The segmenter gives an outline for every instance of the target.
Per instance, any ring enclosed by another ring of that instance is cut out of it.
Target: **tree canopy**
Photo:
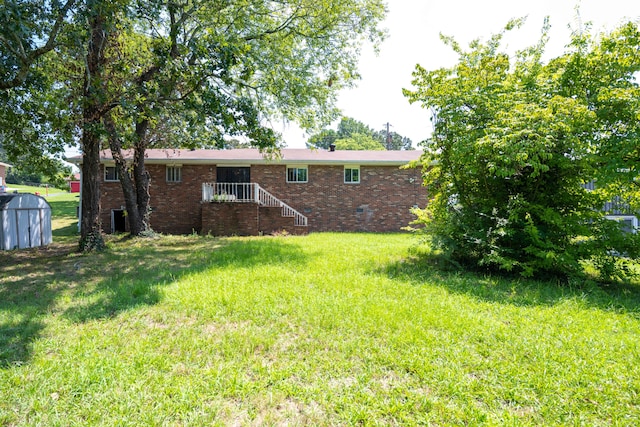
[[[632,258],[639,256],[638,236],[621,232],[618,224],[605,219],[601,208],[614,194],[635,205],[638,193],[639,140],[638,126],[640,115],[637,74],[640,69],[639,32],[635,24],[629,23],[610,33],[594,37],[585,32],[577,32],[565,54],[546,63],[542,61],[548,27],[546,23],[540,43],[511,56],[502,49],[501,42],[505,33],[518,27],[522,21],[509,22],[505,30],[485,42],[475,40],[466,51],[451,38],[442,38],[460,57],[456,66],[429,71],[417,65],[412,89],[404,92],[411,102],[419,102],[431,109],[434,128],[432,136],[424,145],[425,153],[422,159],[426,186],[431,199],[427,208],[416,212],[428,240],[450,260],[456,263],[514,272],[526,276],[551,274],[565,276],[581,273],[585,261],[592,261],[604,279],[625,275],[627,258],[614,256],[622,254]],[[595,180],[595,191],[585,188]]]
[[[336,130],[326,128],[311,136],[308,141],[307,145],[311,147],[327,149],[333,144],[339,149],[346,150],[411,150],[413,149],[411,140],[387,129],[376,131],[367,125],[355,119],[343,116],[339,122]]]
[[[70,23],[67,17],[79,0],[56,1],[28,0],[4,0],[0,9],[0,18],[3,24],[0,28],[0,91],[22,86],[28,79],[33,70],[31,66],[43,56],[59,46],[58,36],[68,31]]]
[[[3,24],[0,28],[0,146],[14,165],[37,174],[43,173],[52,179],[57,175],[59,160],[53,157],[62,152],[66,141],[72,140],[72,136],[64,118],[68,103],[64,92],[55,83],[56,68],[52,66],[52,56],[61,44],[61,40],[70,32],[72,25],[70,17],[79,1],[71,0],[60,2],[21,0],[7,0],[0,3],[0,18]]]

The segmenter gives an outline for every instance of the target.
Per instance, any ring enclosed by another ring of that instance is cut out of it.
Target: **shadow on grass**
[[[435,258],[424,255],[417,255],[386,266],[381,273],[394,278],[401,278],[417,285],[428,283],[444,288],[453,293],[468,295],[478,300],[520,306],[555,305],[569,299],[579,299],[587,306],[609,311],[640,314],[640,284],[621,283],[616,285],[603,285],[590,280],[572,280],[568,283],[517,278],[509,278],[474,272],[458,271],[442,267]]]
[[[99,264],[104,276],[90,292],[82,291],[82,298],[92,300],[88,303],[76,305],[68,309],[65,315],[74,322],[83,322],[95,319],[112,317],[122,311],[133,309],[142,305],[152,305],[158,303],[161,298],[160,288],[177,280],[186,275],[197,273],[215,268],[238,268],[266,264],[303,262],[304,258],[294,244],[286,243],[281,239],[263,238],[254,240],[222,239],[191,237],[191,242],[188,246],[175,243],[181,238],[165,237],[151,240],[149,245],[143,243],[142,247],[128,249],[126,253],[107,255],[105,260]],[[135,245],[137,241],[124,238],[121,243],[125,245],[131,243]],[[81,263],[80,268],[86,268]]]
[[[40,334],[44,326],[44,316],[54,305],[56,299],[65,286],[61,285],[70,279],[68,273],[70,261],[67,256],[74,251],[77,245],[64,245],[54,244],[47,247],[9,251],[0,251],[0,367],[5,367],[26,362],[29,358],[31,344]]]
[[[156,304],[162,300],[162,287],[170,284],[184,276],[217,268],[247,267],[264,264],[286,263],[291,265],[305,262],[306,257],[292,239],[266,237],[254,239],[222,239],[193,236],[167,236],[156,239],[129,239],[110,244],[110,249],[100,253],[84,254],[75,253],[78,244],[54,245],[47,248],[0,253],[0,368],[29,362],[31,356],[31,346],[41,335],[48,318],[60,315],[75,323],[114,317],[122,312]]]

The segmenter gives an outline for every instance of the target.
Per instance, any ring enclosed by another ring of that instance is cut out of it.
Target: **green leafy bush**
[[[638,28],[627,25],[595,42],[584,35],[576,36],[568,53],[545,64],[541,60],[547,35],[536,46],[517,53],[514,60],[500,49],[505,32],[495,35],[487,42],[474,41],[467,52],[451,39],[443,38],[459,55],[459,62],[453,68],[428,71],[418,66],[414,74],[415,91],[404,91],[412,102],[418,101],[431,108],[435,131],[424,145],[425,153],[422,159],[426,186],[432,198],[427,209],[415,211],[425,237],[451,261],[463,265],[515,273],[525,276],[573,276],[582,273],[586,262],[592,262],[603,280],[630,276],[629,259],[638,258],[638,236],[623,232],[617,223],[607,220],[600,209],[612,194],[612,188],[627,196],[638,192],[633,179],[639,175],[637,159],[640,107],[634,74],[640,69],[640,53],[626,45],[639,39]],[[617,152],[611,149],[622,133],[636,143],[617,144]],[[584,185],[597,179],[598,191],[589,190]],[[605,56],[609,62],[607,67],[597,67]],[[517,27],[522,22],[514,20],[506,29]],[[618,110],[616,114],[609,113],[613,102]]]

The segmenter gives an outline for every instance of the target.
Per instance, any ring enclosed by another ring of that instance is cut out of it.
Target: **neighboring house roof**
[[[0,166],[8,167],[12,167],[12,165],[6,163],[0,162]]]
[[[146,151],[145,163],[154,164],[174,163],[179,164],[260,164],[320,164],[324,165],[337,164],[381,165],[402,165],[420,158],[422,151],[388,151],[384,150],[372,151],[338,150],[334,151],[309,149],[280,149],[280,157],[270,157],[255,149],[208,150],[204,149],[195,150],[181,149],[151,149]],[[110,151],[101,151],[101,162],[113,162]],[[67,160],[78,165],[82,163],[82,156],[77,156]],[[133,157],[129,151],[124,153],[127,160]]]

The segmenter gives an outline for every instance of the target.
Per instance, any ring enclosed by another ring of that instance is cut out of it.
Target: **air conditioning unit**
[[[637,216],[627,215],[608,215],[604,218],[620,222],[624,225],[622,227],[624,231],[634,233],[638,233],[639,224]]]

